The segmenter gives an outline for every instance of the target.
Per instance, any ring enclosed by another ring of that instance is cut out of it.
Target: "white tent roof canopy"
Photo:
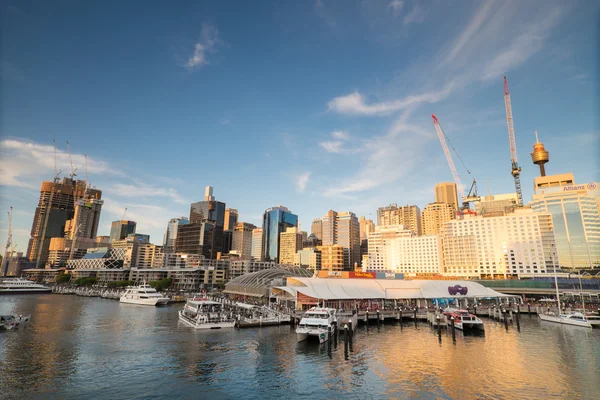
[[[277,287],[288,291],[293,290],[298,293],[317,299],[332,300],[369,299],[427,299],[450,298],[496,298],[519,297],[512,295],[507,295],[486,287],[478,283],[470,281],[446,280],[403,280],[381,279],[355,279],[309,278],[294,277],[287,279],[287,288]],[[464,293],[466,287],[466,294],[461,294],[461,290]]]

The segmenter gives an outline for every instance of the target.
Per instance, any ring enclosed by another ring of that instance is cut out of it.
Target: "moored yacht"
[[[197,329],[212,329],[231,328],[235,327],[236,321],[225,312],[221,303],[209,300],[204,298],[195,297],[192,299],[188,299],[184,307],[184,309],[179,311],[179,320],[187,325]]]
[[[127,303],[131,304],[155,306],[164,305],[168,303],[169,299],[166,297],[164,297],[148,284],[143,284],[139,286],[131,287],[127,288],[125,292],[121,295],[120,300],[121,303]]]
[[[318,338],[319,342],[323,343],[329,339],[329,329],[337,329],[332,325],[336,320],[336,310],[331,308],[325,308],[313,307],[305,313],[296,330],[298,342],[305,340],[312,336]]]
[[[451,325],[450,318],[454,318],[454,324],[455,328],[461,330],[466,331],[471,330],[480,331],[484,331],[484,326],[483,321],[476,316],[470,313],[466,310],[452,309],[445,309],[444,314],[448,319],[448,324]]]
[[[563,324],[583,327],[592,328],[592,324],[587,320],[586,316],[579,312],[575,312],[571,313],[554,315],[550,313],[544,314],[539,314],[539,316],[542,321],[553,322]]]
[[[51,288],[25,279],[19,278],[7,278],[0,281],[0,294],[14,294],[37,293],[47,293],[52,291]]]
[[[598,314],[586,313],[585,316],[587,320],[592,326],[594,328],[600,328],[600,314]]]

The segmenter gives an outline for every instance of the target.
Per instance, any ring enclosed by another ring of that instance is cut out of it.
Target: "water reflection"
[[[401,329],[397,324],[383,325],[379,328],[359,326],[355,335],[353,350],[345,361],[343,334],[339,338],[337,347],[311,342],[297,342],[293,329],[287,326],[245,330],[196,331],[178,324],[177,311],[180,307],[152,308],[122,305],[115,301],[54,295],[1,298],[0,313],[32,314],[32,322],[25,329],[0,333],[0,392],[14,398],[32,397],[97,399],[163,397],[248,398],[298,397],[313,398],[570,398],[574,399],[595,398],[600,391],[600,331],[542,323],[536,318],[523,318],[520,334],[513,325],[506,332],[503,324],[486,320],[486,335],[473,336],[457,331],[455,344],[449,332],[443,330],[440,343],[437,333],[424,324],[406,325]]]

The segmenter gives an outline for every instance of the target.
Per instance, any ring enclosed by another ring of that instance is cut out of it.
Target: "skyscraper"
[[[266,210],[263,217],[263,261],[268,261],[279,262],[280,251],[279,240],[279,235],[289,227],[298,227],[298,216],[294,214],[288,209],[282,206],[277,206]]]
[[[103,200],[101,200],[102,192],[96,189],[86,188],[84,196],[76,201],[74,214],[73,218],[66,222],[65,229],[65,238],[72,239],[76,232],[78,238],[93,238],[97,236],[97,234]]]
[[[189,218],[183,216],[179,217],[170,219],[165,233],[163,241],[164,253],[171,253],[175,251],[175,247],[178,229],[179,226],[182,225],[189,224]]]
[[[363,216],[361,216],[359,220],[360,230],[360,238],[361,242],[368,239],[368,237],[369,233],[374,231],[375,230],[375,226],[373,220],[367,219]]]
[[[361,261],[360,254],[360,227],[358,219],[354,213],[350,212],[345,212],[339,213],[331,210],[322,218],[323,224],[323,246],[328,246],[336,244],[341,245],[344,250],[344,269],[348,271],[354,270],[355,263],[360,265]]]
[[[391,206],[379,208],[377,212],[377,226],[403,225],[414,231],[419,237],[422,233],[421,220],[421,213],[419,207],[415,205],[409,205],[398,207],[397,203],[389,205]]]
[[[236,252],[243,259],[250,259],[252,255],[253,243],[253,231],[256,227],[252,224],[243,222],[238,222],[234,228],[232,236],[232,243],[231,250]]]
[[[279,264],[294,264],[295,256],[296,252],[302,249],[303,238],[302,234],[297,227],[288,227],[285,231],[280,234],[280,255]]]
[[[136,222],[127,220],[119,220],[117,221],[113,221],[111,225],[110,238],[111,242],[118,240],[122,240],[126,238],[130,234],[135,234],[136,228]]]
[[[435,202],[427,205],[424,209],[422,215],[423,235],[439,235],[444,224],[448,221],[455,219],[456,212],[453,206],[447,203],[439,203]]]
[[[435,203],[444,203],[451,204],[455,210],[459,210],[459,201],[457,193],[457,188],[455,183],[451,182],[443,182],[435,185]]]
[[[224,230],[229,230],[233,231],[236,226],[238,222],[238,209],[227,208],[225,209],[224,218]]]
[[[546,212],[551,214],[559,262],[561,267],[578,269],[587,268],[596,268],[600,266],[600,212],[599,207],[600,183],[594,182],[583,184],[575,184],[573,174],[563,174],[538,177],[534,181],[535,189],[533,199],[529,204],[534,211],[541,212]]]
[[[311,227],[311,234],[313,234],[317,239],[322,240],[322,222],[321,218],[317,218],[313,220]]]
[[[206,186],[204,201],[192,203],[190,207],[190,213],[189,224],[179,226],[176,242],[176,251],[191,254],[201,254],[210,259],[216,259],[218,254],[223,251],[223,234],[225,210],[225,203],[216,201],[213,195],[213,188],[210,186]]]
[[[31,237],[29,241],[27,252],[27,258],[36,263],[36,267],[43,266],[47,260],[48,256],[49,246],[51,238],[64,237],[66,224],[68,220],[72,219],[74,215],[75,204],[75,198],[84,198],[86,191],[86,185],[85,181],[76,181],[65,177],[59,184],[58,180],[42,182],[39,201],[34,215],[31,232]],[[86,229],[93,230],[92,224],[87,224]],[[101,192],[97,190],[99,198],[101,196]],[[88,229],[87,225],[91,225]]]
[[[252,232],[252,251],[251,255],[252,259],[258,261],[262,261],[263,253],[262,249],[263,249],[263,228],[255,228]]]

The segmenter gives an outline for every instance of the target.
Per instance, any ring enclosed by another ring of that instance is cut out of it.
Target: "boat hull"
[[[11,294],[30,294],[49,293],[53,290],[50,288],[28,289],[24,288],[25,289],[14,288],[16,289],[0,289],[0,295],[6,294],[10,295]]]
[[[543,314],[539,314],[539,318],[543,321],[557,323],[565,325],[577,326],[582,327],[588,328],[592,328],[592,326],[589,322],[585,321],[574,320],[565,318],[560,318],[560,317]]]
[[[484,331],[484,324],[482,323],[470,322],[457,322],[456,324],[455,322],[455,327],[460,330],[467,331]]]
[[[185,316],[182,311],[179,311],[179,320],[186,325],[198,330],[206,330],[217,329],[234,328],[235,326],[235,320],[214,322],[207,322],[199,324],[191,318]]]
[[[139,305],[152,306],[158,306],[167,305],[169,300],[168,298],[163,298],[141,299],[134,299],[122,297],[120,299],[121,304],[122,303]]]
[[[308,339],[312,337],[318,339],[321,344],[325,342],[329,339],[329,335],[327,330],[309,330],[297,329],[296,331],[297,337],[297,341],[300,342]]]

